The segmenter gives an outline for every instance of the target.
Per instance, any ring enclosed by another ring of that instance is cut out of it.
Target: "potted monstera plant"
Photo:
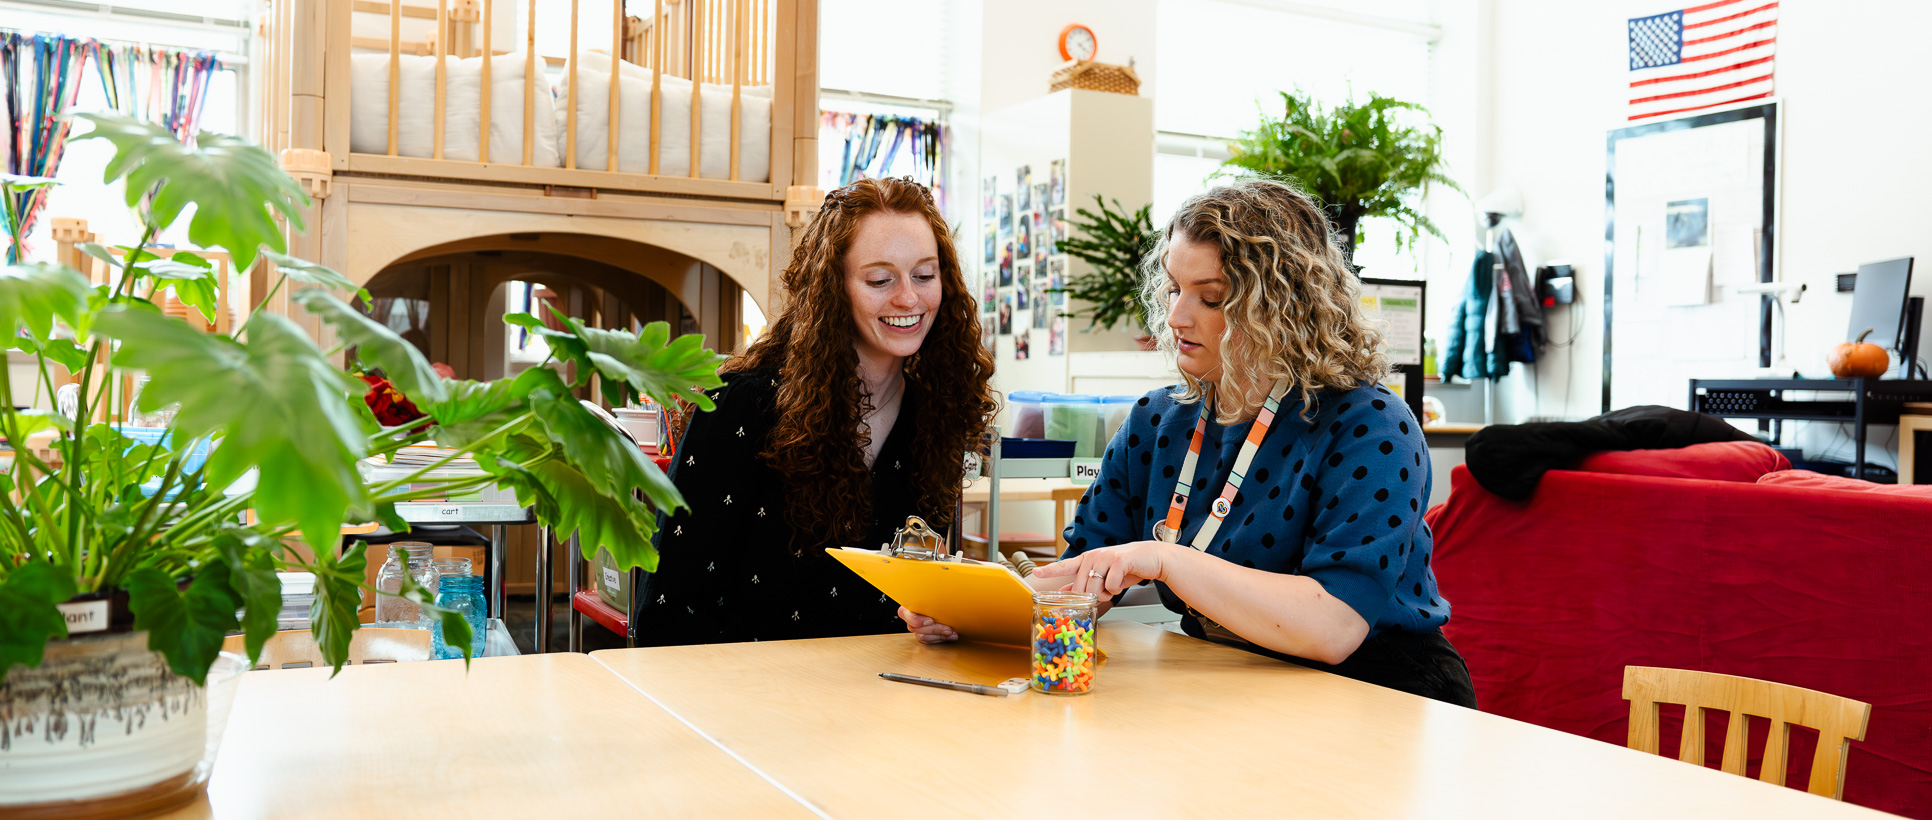
[[[605,547],[626,567],[654,568],[655,511],[684,504],[658,467],[577,399],[590,387],[619,404],[645,394],[667,405],[681,398],[708,410],[720,357],[658,322],[636,333],[589,328],[570,320],[558,331],[524,315],[509,318],[547,336],[553,359],[512,379],[484,382],[444,378],[408,343],[344,299],[368,296],[337,272],[287,255],[279,219],[298,229],[305,193],[263,149],[234,137],[203,132],[191,148],[161,127],[117,116],[80,114],[93,128],[79,139],[105,139],[117,149],[107,178],[124,180],[129,206],[138,206],[145,236],[127,248],[85,247],[113,270],[105,285],[56,263],[19,264],[0,269],[0,335],[37,365],[34,390],[45,397],[70,378],[80,386],[75,413],[18,408],[36,403],[0,378],[0,432],[11,445],[12,466],[0,479],[0,815],[25,806],[112,811],[189,798],[206,782],[211,683],[232,678],[247,665],[220,652],[225,635],[243,634],[250,663],[275,631],[281,603],[278,569],[315,574],[312,634],[326,661],[338,669],[344,663],[366,585],[364,544],[340,548],[342,525],[376,520],[401,531],[394,504],[490,484],[508,489],[560,534],[577,533],[588,556]],[[224,282],[193,252],[160,257],[145,248],[192,205],[189,239],[227,250],[240,271],[266,256],[279,272],[273,287],[328,325],[363,364],[377,366],[425,415],[401,426],[380,425],[363,400],[364,387],[292,320],[258,305],[231,335],[205,333],[155,306],[169,292],[191,308],[209,312]],[[444,480],[416,474],[375,484],[363,480],[357,462],[431,440],[475,461],[484,475]],[[106,420],[139,373],[139,410],[175,409],[165,430],[135,430]],[[439,617],[449,643],[470,654],[466,620],[434,605],[422,587],[406,580],[400,593]],[[19,248],[19,221],[8,214],[8,230]],[[6,188],[46,182],[9,177]]]

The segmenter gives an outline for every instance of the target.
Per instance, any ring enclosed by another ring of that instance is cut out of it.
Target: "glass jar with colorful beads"
[[[1057,591],[1035,593],[1034,598],[1034,629],[1031,650],[1032,669],[1031,686],[1036,692],[1059,695],[1085,694],[1091,690],[1098,657],[1095,639],[1098,603],[1096,594]]]

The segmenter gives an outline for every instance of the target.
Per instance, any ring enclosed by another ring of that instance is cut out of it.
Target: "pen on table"
[[[1010,693],[1000,687],[949,681],[882,671],[879,676],[888,680],[967,692],[983,695],[1003,697]]]

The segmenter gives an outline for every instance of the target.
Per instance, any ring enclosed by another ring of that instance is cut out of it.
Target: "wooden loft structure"
[[[817,210],[817,1],[809,0],[437,0],[432,4],[370,0],[271,0],[261,22],[263,142],[314,197],[304,233],[291,235],[291,253],[335,267],[359,283],[424,250],[491,236],[572,234],[619,239],[674,251],[713,266],[772,314],[778,307],[778,272],[789,255],[791,231]],[[604,26],[595,42],[580,33],[595,19]],[[538,43],[553,39],[569,44],[548,54]]]

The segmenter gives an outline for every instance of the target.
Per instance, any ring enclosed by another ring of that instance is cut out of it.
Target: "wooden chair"
[[[1871,709],[1869,704],[1808,689],[1749,678],[1679,669],[1627,666],[1621,695],[1631,703],[1628,748],[1659,755],[1661,742],[1660,703],[1684,704],[1685,714],[1677,759],[1702,766],[1706,758],[1705,712],[1713,709],[1730,713],[1721,762],[1722,772],[1745,775],[1749,718],[1771,720],[1759,776],[1762,781],[1784,786],[1791,724],[1817,729],[1820,735],[1812,763],[1808,792],[1842,800],[1846,758],[1851,740],[1863,740]]]
[[[432,634],[430,630],[362,627],[353,634],[347,664],[367,664],[430,660]],[[264,646],[254,670],[304,668],[325,665],[321,653],[309,631],[305,630],[278,631]],[[246,652],[243,635],[225,637],[223,651],[245,656]]]

